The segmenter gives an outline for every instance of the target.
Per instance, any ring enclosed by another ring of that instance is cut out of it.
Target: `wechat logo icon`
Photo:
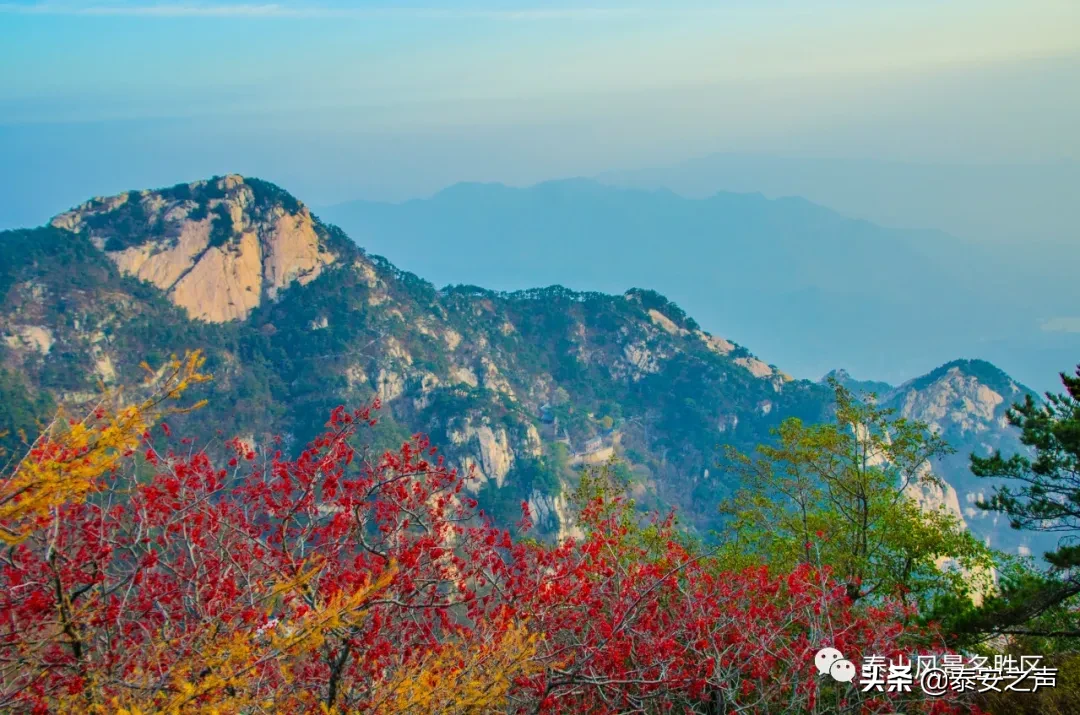
[[[839,682],[852,682],[856,674],[855,665],[849,660],[845,659],[840,651],[834,648],[822,648],[815,655],[814,661],[819,674],[824,675],[828,674],[835,680]]]

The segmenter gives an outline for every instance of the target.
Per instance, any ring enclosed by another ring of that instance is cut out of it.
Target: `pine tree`
[[[991,500],[978,504],[982,508],[1003,513],[1008,517],[1013,528],[1064,533],[1080,532],[1080,365],[1075,376],[1060,375],[1068,394],[1047,394],[1047,402],[1039,405],[1029,394],[1023,404],[1014,406],[1008,413],[1009,422],[1021,430],[1021,442],[1035,451],[1034,460],[1019,454],[1006,458],[999,452],[988,458],[971,457],[971,471],[979,477],[1012,479],[1019,484],[996,488]],[[1063,544],[1056,550],[1046,554],[1046,559],[1057,568],[1066,569],[1080,565],[1080,545]]]

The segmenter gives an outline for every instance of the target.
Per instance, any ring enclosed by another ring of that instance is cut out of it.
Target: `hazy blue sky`
[[[397,199],[427,194],[457,180],[499,180],[513,183],[674,162],[715,151],[749,151],[794,156],[869,158],[933,163],[1048,162],[1080,159],[1080,3],[1075,0],[887,0],[550,1],[423,2],[413,7],[367,1],[235,2],[23,2],[0,5],[0,227],[34,224],[86,196],[234,171],[271,178],[315,205],[359,197]]]

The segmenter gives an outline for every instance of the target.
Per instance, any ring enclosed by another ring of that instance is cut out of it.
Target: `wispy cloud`
[[[0,14],[80,16],[151,17],[262,18],[354,18],[409,17],[435,19],[490,19],[516,21],[572,20],[595,18],[600,19],[640,14],[640,8],[531,8],[510,10],[457,8],[453,9],[380,7],[350,8],[315,5],[270,3],[266,4],[244,3],[233,4],[175,3],[88,5],[49,3],[0,3]]]

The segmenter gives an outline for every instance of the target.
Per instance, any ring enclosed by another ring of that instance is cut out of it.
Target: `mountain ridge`
[[[295,447],[317,431],[332,406],[379,398],[386,405],[374,448],[416,431],[429,432],[455,466],[474,473],[469,487],[498,519],[511,519],[519,501],[529,501],[548,533],[570,534],[565,500],[579,466],[617,456],[624,465],[621,474],[644,508],[679,507],[688,527],[703,533],[715,525],[715,503],[735,485],[717,464],[718,442],[752,450],[784,418],[827,419],[830,393],[823,386],[788,376],[733,341],[706,332],[684,311],[657,291],[633,288],[618,295],[575,291],[558,286],[509,292],[455,284],[441,289],[363,249],[278,187],[234,175],[138,195],[144,221],[136,223],[117,198],[111,210],[61,216],[47,228],[0,234],[4,257],[0,359],[5,374],[25,375],[27,385],[12,388],[26,405],[41,397],[76,406],[93,398],[92,380],[118,385],[138,374],[138,361],[163,349],[202,348],[216,377],[210,421],[262,445],[275,433]],[[306,282],[294,265],[279,266],[289,281],[260,283],[259,299],[228,313],[228,294],[213,290],[192,293],[203,305],[158,284],[128,258],[134,248],[149,259],[175,250],[193,224],[203,225],[230,193],[239,199],[226,211],[233,231],[202,251],[235,252],[253,234],[260,248],[276,234],[258,221],[259,216],[308,216],[320,250],[333,256]],[[181,204],[187,212],[173,223],[158,220]]]
[[[321,208],[319,213],[372,252],[379,253],[439,284],[480,283],[505,290],[558,282],[579,289],[617,293],[632,285],[650,285],[686,308],[708,329],[737,339],[778,360],[798,377],[815,378],[840,363],[896,385],[960,355],[978,355],[1004,366],[1027,383],[1052,390],[1054,376],[1069,359],[1070,336],[1047,333],[1038,318],[1068,313],[1057,297],[1033,290],[1017,294],[1012,266],[982,253],[979,246],[935,231],[888,228],[847,216],[797,196],[773,200],[760,194],[723,192],[689,200],[672,192],[603,186],[591,180],[576,179],[519,187],[491,184],[455,185],[432,197],[399,204],[354,202]]]
[[[1080,163],[1071,160],[1002,164],[934,164],[882,160],[790,157],[728,152],[696,157],[674,165],[603,173],[596,180],[614,186],[663,187],[688,197],[702,197],[720,190],[740,191],[750,187],[771,196],[800,195],[845,214],[862,217],[887,226],[935,227],[972,241],[989,234],[997,240],[1031,234],[1031,221],[1038,220],[1040,236],[1066,238],[1075,222],[1060,200],[1080,184]],[[944,185],[949,187],[948,200],[940,189]],[[987,196],[997,197],[988,203]]]

